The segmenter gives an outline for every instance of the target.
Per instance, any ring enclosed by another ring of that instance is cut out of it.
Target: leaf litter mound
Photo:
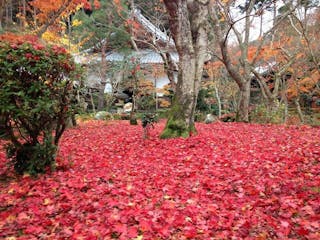
[[[141,126],[131,126],[125,121],[106,122],[96,121],[89,121],[66,131],[60,145],[56,171],[33,178],[26,176],[0,181],[0,239],[202,239],[320,239],[320,129],[303,126],[263,125],[236,123],[197,124],[198,134],[187,139],[180,138],[176,139],[160,140],[159,135],[164,126],[164,122],[160,122],[151,130],[149,139],[143,139],[143,130]],[[5,156],[3,148],[0,152],[0,168],[5,171]]]

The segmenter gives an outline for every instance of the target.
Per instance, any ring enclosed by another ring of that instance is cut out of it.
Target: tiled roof
[[[164,43],[172,47],[176,46],[173,40],[173,39],[168,36],[167,33],[162,31],[151,22],[143,15],[139,9],[135,9],[134,8],[133,13],[138,21],[144,28],[146,30],[153,35],[156,39],[160,40]]]
[[[149,50],[141,50],[143,51],[135,52],[131,52],[131,53],[127,55],[116,52],[112,52],[108,54],[107,55],[106,59],[111,62],[129,60],[133,59],[142,64],[158,64],[156,63],[162,64],[163,60],[160,54],[156,52]],[[179,58],[177,53],[170,53],[174,61],[177,62]]]
[[[119,62],[133,59],[141,64],[163,64],[163,60],[160,54],[154,51],[150,50],[142,50],[140,51],[134,51],[130,53],[126,54],[117,52],[111,52],[107,53],[106,60],[112,62]],[[88,64],[91,62],[97,62],[101,61],[101,55],[95,55],[91,54],[86,56],[84,55],[75,55],[75,61],[78,63],[84,64]],[[179,60],[178,54],[176,53],[170,53],[173,60],[176,64]]]

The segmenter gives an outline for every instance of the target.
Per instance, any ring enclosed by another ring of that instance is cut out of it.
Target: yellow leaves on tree
[[[172,105],[171,104],[168,100],[164,99],[159,99],[159,106],[162,108],[168,108]]]
[[[68,51],[73,52],[77,52],[81,44],[82,43],[75,44],[71,43],[69,38],[65,35],[61,36],[57,31],[52,31],[48,30],[42,35],[42,39],[46,42],[50,44],[62,46],[68,46]]]
[[[152,81],[143,79],[139,80],[138,83],[139,95],[143,95],[147,94],[150,95],[154,93],[155,92],[155,88]]]

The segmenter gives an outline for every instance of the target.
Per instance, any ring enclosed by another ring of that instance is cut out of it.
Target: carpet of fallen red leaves
[[[0,179],[0,239],[190,239],[320,239],[320,128],[232,123],[197,124],[198,135],[185,139],[160,140],[158,136],[164,126],[164,122],[158,123],[152,131],[149,139],[142,139],[143,131],[141,126],[131,126],[124,121],[106,123],[98,121],[92,121],[66,131],[61,142],[57,171],[40,176],[36,179],[26,176],[20,178]],[[0,154],[0,167],[4,172],[5,156],[2,149]]]

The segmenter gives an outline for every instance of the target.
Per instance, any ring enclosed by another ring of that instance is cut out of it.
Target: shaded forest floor
[[[197,124],[198,135],[185,139],[160,140],[158,137],[164,126],[164,122],[160,122],[151,130],[149,139],[143,139],[143,130],[141,126],[130,126],[127,121],[116,121],[107,123],[99,121],[89,121],[66,131],[60,145],[57,170],[34,179],[26,175],[18,179],[14,176],[10,179],[0,178],[0,239],[189,239],[320,239],[320,129],[303,126],[261,125],[238,123]],[[6,172],[3,148],[0,152],[0,174]]]

